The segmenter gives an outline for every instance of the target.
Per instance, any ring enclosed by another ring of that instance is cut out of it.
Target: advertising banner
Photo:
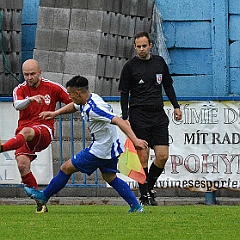
[[[31,164],[31,169],[37,180],[38,184],[48,184],[50,180],[51,180],[53,176],[52,153],[51,144],[47,149],[37,154],[37,158]],[[17,126],[18,116],[18,111],[15,110],[12,105],[12,102],[1,102],[0,121],[0,137],[3,143],[9,139],[15,136],[15,130]],[[14,151],[10,151],[6,152],[0,153],[0,184],[21,184],[21,179],[20,174],[18,170],[17,165],[15,158]]]
[[[169,158],[166,164],[164,171],[157,181],[156,187],[161,188],[184,188],[193,191],[199,191],[208,192],[223,188],[235,190],[240,190],[240,182],[239,178],[240,172],[240,134],[239,130],[240,120],[240,103],[236,101],[179,101],[183,115],[182,120],[176,122],[173,117],[173,108],[169,102],[165,102],[165,110],[170,120],[169,129]],[[20,184],[21,180],[14,155],[14,151],[0,153],[0,184]],[[32,170],[39,184],[48,184],[53,175],[52,158],[52,151],[51,147],[38,154],[38,158],[32,162]],[[12,106],[12,102],[1,103],[2,110],[0,113],[0,136],[3,142],[14,136],[14,132],[17,125],[18,113]],[[131,188],[138,188],[137,182],[126,176],[121,173],[117,174],[129,184]],[[119,102],[110,102],[114,109],[114,111],[119,117],[121,114]],[[155,157],[154,152],[151,148],[149,160],[149,167]],[[125,142],[126,136],[119,130],[123,143]]]
[[[165,110],[170,120],[169,131],[169,158],[166,164],[164,172],[157,181],[156,186],[160,188],[178,187],[188,189],[192,191],[213,191],[222,188],[226,188],[234,190],[240,190],[240,178],[239,180],[240,171],[240,103],[233,101],[211,101],[207,102],[199,101],[181,101],[180,104],[183,116],[181,121],[175,121],[173,117],[173,108],[169,102],[165,102]],[[126,181],[133,188],[137,187],[137,183],[130,178],[119,174],[120,177]],[[155,158],[153,149],[150,151],[149,166]],[[115,112],[120,115],[119,104],[113,104]],[[124,142],[125,135],[121,133]]]

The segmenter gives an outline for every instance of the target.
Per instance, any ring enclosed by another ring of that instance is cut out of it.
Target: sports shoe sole
[[[37,209],[36,212],[37,213],[44,213],[48,212],[48,209],[46,205],[42,205],[42,209],[40,210]],[[38,209],[39,206],[37,206]]]

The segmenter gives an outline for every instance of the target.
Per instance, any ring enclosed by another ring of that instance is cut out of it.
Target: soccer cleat
[[[36,213],[41,213],[48,212],[48,208],[47,208],[46,204],[43,204],[37,201],[37,206]]]
[[[145,206],[150,205],[150,197],[147,195],[141,195],[140,199],[139,197],[140,204],[141,206]]]
[[[154,206],[158,206],[158,204],[156,200],[155,199],[155,193],[157,193],[153,190],[150,190],[149,194],[150,198],[149,199],[150,205]]]
[[[34,188],[30,188],[25,186],[24,189],[24,190],[28,196],[40,203],[45,204],[46,204],[48,200],[49,199],[45,197],[43,191],[40,191]]]
[[[130,213],[135,213],[133,212],[138,213],[144,213],[145,212],[143,207],[139,204],[138,205],[131,207],[129,211],[127,212]]]

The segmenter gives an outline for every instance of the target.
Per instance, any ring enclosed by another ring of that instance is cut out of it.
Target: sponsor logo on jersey
[[[141,79],[138,84],[144,84],[144,81]]]
[[[45,102],[48,106],[50,104],[51,100],[51,98],[49,94],[46,94],[44,97]]]

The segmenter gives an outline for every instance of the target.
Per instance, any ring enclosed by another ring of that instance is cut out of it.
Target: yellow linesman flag
[[[125,149],[125,151],[120,155],[118,165],[118,170],[123,174],[129,177],[138,182],[143,184],[146,180],[146,176],[143,168],[141,164],[135,148],[132,142],[129,138],[127,138],[124,145]]]

